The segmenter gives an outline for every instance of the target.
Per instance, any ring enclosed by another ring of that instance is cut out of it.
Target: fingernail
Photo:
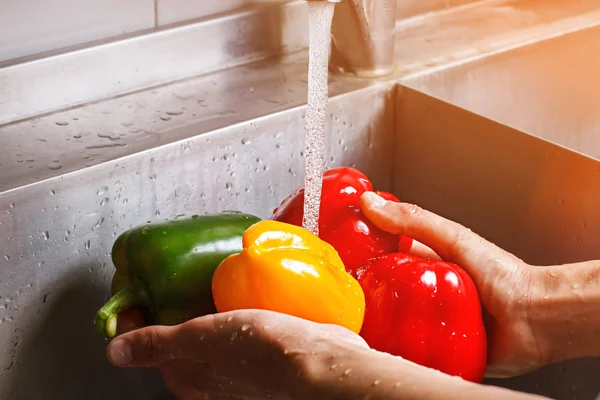
[[[365,192],[364,195],[371,207],[376,208],[383,208],[387,203],[387,201],[383,198],[377,194],[373,192]]]
[[[130,364],[133,358],[130,345],[128,341],[124,339],[116,339],[110,344],[109,355],[110,360],[115,364],[120,365],[125,365]]]

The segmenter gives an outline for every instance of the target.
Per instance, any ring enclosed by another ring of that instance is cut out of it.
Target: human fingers
[[[175,326],[152,326],[139,329],[123,334],[112,341],[107,348],[107,356],[113,364],[123,367],[153,367],[172,360],[194,359],[195,361],[209,363],[222,359],[225,346],[230,349],[233,339],[254,335],[254,331],[249,327],[264,326],[259,321],[264,312],[253,310],[246,310],[242,312],[236,312],[213,314],[191,320],[183,324]]]
[[[366,216],[379,228],[394,234],[404,234],[415,239],[430,248],[443,259],[457,264],[466,269],[475,280],[488,276],[495,268],[511,269],[505,272],[514,272],[518,267],[519,260],[514,256],[482,238],[466,227],[411,204],[386,201],[373,192],[366,192],[361,197],[361,207]]]
[[[415,240],[414,239],[410,250],[410,254],[426,259],[436,260],[440,260],[442,258],[430,248],[422,243]]]
[[[182,337],[178,327],[154,326],[150,326],[130,331],[118,336],[108,344],[107,353],[109,361],[115,365],[122,367],[155,367],[165,362],[170,361],[182,356],[184,352],[185,341]]]

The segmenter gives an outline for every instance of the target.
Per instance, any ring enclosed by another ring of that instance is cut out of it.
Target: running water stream
[[[328,99],[328,68],[331,39],[331,28],[335,4],[328,1],[308,1],[309,27],[309,57],[308,80],[308,97],[305,121],[305,189],[303,227],[317,235],[319,234],[318,224],[324,165],[326,136],[325,132],[326,110]]]

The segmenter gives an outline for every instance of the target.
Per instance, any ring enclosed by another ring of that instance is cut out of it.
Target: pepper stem
[[[100,334],[107,338],[111,338],[115,336],[117,331],[117,322],[118,314],[122,312],[135,307],[149,304],[149,297],[147,291],[139,284],[134,284],[124,288],[109,299],[97,313],[95,317],[95,326]]]

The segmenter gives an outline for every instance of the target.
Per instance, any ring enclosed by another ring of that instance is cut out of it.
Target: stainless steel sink
[[[0,332],[10,350],[3,354],[4,371],[1,386],[6,393],[18,393],[27,398],[76,398],[99,399],[111,394],[119,398],[158,398],[159,380],[152,374],[117,371],[104,361],[103,342],[92,329],[92,314],[106,297],[112,268],[108,253],[116,235],[129,227],[150,219],[235,208],[266,217],[285,195],[302,183],[303,111],[301,107],[167,145],[42,182],[1,193],[0,237],[5,239],[0,266],[3,288]],[[462,223],[531,262],[543,264],[600,257],[596,243],[600,233],[600,163],[409,88],[392,84],[368,88],[335,97],[330,103],[328,165],[353,165],[369,174],[377,186]],[[582,370],[590,367],[583,361],[550,368],[519,380],[493,382],[565,398],[575,392],[585,398],[600,391],[600,384],[585,380]],[[29,383],[36,378],[35,390]],[[33,394],[42,389],[43,397]],[[552,377],[560,373],[560,382]]]
[[[107,297],[113,268],[108,255],[115,237],[124,230],[147,220],[235,208],[265,217],[303,180],[304,106],[306,99],[306,52],[298,52],[270,61],[236,67],[30,119],[0,126],[0,344],[5,350],[0,357],[0,399],[170,399],[157,374],[119,370],[109,365],[104,356],[105,342],[92,330],[93,315]],[[470,28],[464,22],[473,17],[444,13],[439,20],[414,20],[398,27],[398,37],[423,38],[424,53],[399,51],[401,69],[391,77],[372,81],[334,75],[330,83],[327,166],[348,165],[364,170],[379,187],[461,223],[533,264],[550,264],[600,258],[600,162],[592,147],[565,143],[567,129],[593,144],[593,115],[595,96],[581,76],[592,77],[593,67],[576,60],[577,49],[596,43],[593,29],[486,57],[480,46],[475,53],[463,43],[482,36],[483,24]],[[553,366],[520,378],[487,382],[565,399],[593,399],[600,391],[596,361],[580,360]],[[500,42],[514,45],[529,35],[508,38],[502,30],[504,13],[485,1],[476,16],[494,18],[495,45],[489,51],[500,51]],[[542,74],[523,58],[547,67],[554,54],[580,63],[572,85],[561,84],[571,69],[553,64]],[[567,100],[576,94],[574,87],[589,89],[580,109]],[[461,60],[476,55],[480,60],[468,64]],[[531,18],[525,18],[522,29],[531,29]],[[538,16],[547,22],[556,12]],[[445,59],[431,58],[446,49]],[[513,21],[507,29],[514,30],[519,23]]]

